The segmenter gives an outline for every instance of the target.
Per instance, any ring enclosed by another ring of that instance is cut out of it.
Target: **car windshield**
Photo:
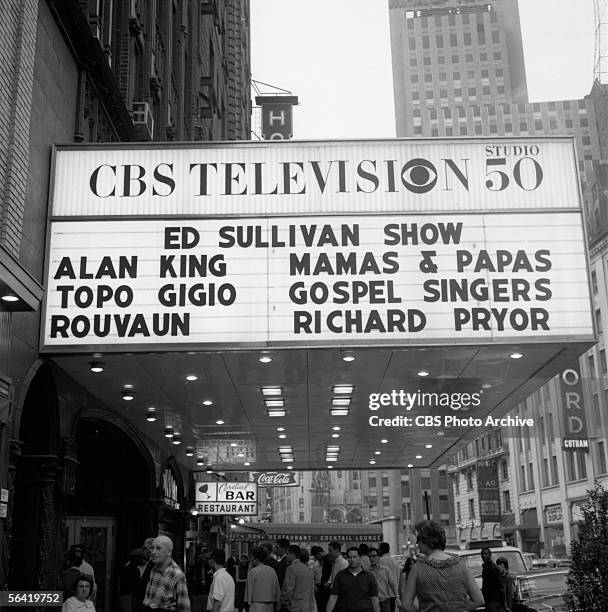
[[[533,574],[526,576],[518,577],[518,588],[521,599],[539,599],[563,594],[566,590],[566,579],[569,572],[561,572],[549,574]]]
[[[516,551],[500,551],[500,553],[493,553],[492,559],[495,562],[498,557],[502,557],[506,558],[509,564],[509,571],[517,575],[528,571],[524,564],[523,559],[520,553]],[[475,577],[482,574],[482,561],[480,553],[467,555],[462,557]]]

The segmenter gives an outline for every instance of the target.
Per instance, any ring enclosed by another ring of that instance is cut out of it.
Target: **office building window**
[[[565,119],[565,127],[569,129],[572,129],[573,127],[573,120],[571,119]]]
[[[471,491],[473,488],[473,470],[469,469],[466,473],[467,487],[467,491]]]
[[[512,512],[510,496],[510,491],[503,491],[503,510],[506,512]]]
[[[452,114],[451,109],[446,107],[446,108],[443,109],[443,113],[445,118],[451,118],[452,116]]]
[[[459,523],[461,520],[461,506],[460,502],[456,502],[456,519]]]
[[[461,126],[459,129],[460,135],[467,135],[468,130],[466,126]]]
[[[383,487],[387,487],[389,486],[389,482],[388,475],[382,475],[382,480],[381,478],[382,486]]]
[[[475,125],[474,129],[474,133],[477,135],[481,135],[482,133],[482,126],[480,125]]]
[[[445,57],[441,55],[438,55],[437,58],[437,62],[440,66],[441,65],[445,64]]]
[[[513,128],[511,123],[505,123],[505,132],[510,133],[513,131]]]
[[[447,90],[445,89],[441,89],[440,92],[440,98],[444,98],[443,99],[447,98]]]
[[[535,130],[541,130],[543,129],[542,120],[536,119],[534,123],[534,126]]]
[[[434,93],[431,89],[430,91],[426,91],[425,96],[427,100],[433,99],[434,95]]]
[[[498,51],[493,53],[493,59],[496,60],[501,60],[501,52]]]
[[[457,38],[456,34],[452,33],[451,35],[450,33],[450,46],[455,47],[458,45]],[[452,61],[455,62],[453,61],[458,61],[456,55],[456,60],[454,60],[454,57],[452,57]]]
[[[469,519],[474,519],[475,517],[475,500],[473,499],[469,499]]]
[[[431,74],[425,74],[425,79],[424,77],[425,82],[432,82],[433,80],[433,75]]]
[[[424,57],[423,60],[423,65],[429,66],[430,64],[431,66],[431,58],[429,57]]]
[[[530,489],[534,489],[534,479],[533,464],[531,461],[528,465],[529,469],[529,487]]]
[[[410,67],[416,67],[417,65],[417,59],[415,58],[411,58],[409,62]]]
[[[605,474],[607,471],[607,464],[606,459],[605,446],[604,441],[599,441],[597,445],[598,457],[598,472],[601,474]]]
[[[370,475],[368,482],[369,487],[371,488],[375,488],[376,486],[376,477],[371,477]]]
[[[577,451],[575,454],[577,455],[577,459],[578,477],[580,479],[586,478],[587,474],[586,463],[586,453]]]
[[[436,38],[436,46],[439,48],[443,47],[443,37],[439,35],[437,35]]]
[[[409,50],[413,52],[416,48],[416,41],[414,37],[410,37],[408,41]]]
[[[431,131],[431,136],[434,137],[438,137],[439,133],[437,128],[433,128]]]
[[[304,522],[305,518],[304,512],[299,512],[299,520],[300,522]]]
[[[550,118],[550,129],[555,130],[553,129],[557,129],[557,120],[552,118],[551,120]]]
[[[471,54],[466,54],[465,57],[465,61],[468,62],[473,62],[473,55]]]
[[[508,466],[508,462],[506,461],[502,461],[501,464],[502,476],[503,480],[507,480],[509,479]]]
[[[412,74],[410,78],[410,81],[413,83],[418,83],[419,81],[419,79],[418,75],[414,74]]]
[[[495,71],[496,78],[497,77],[502,77],[504,74],[504,72],[502,68],[497,68]]]
[[[583,127],[588,127],[589,123],[587,118],[580,118],[580,126]]]
[[[505,89],[504,85],[497,85],[496,90],[498,95],[499,94],[503,94],[505,93]]]
[[[449,137],[453,136],[453,127],[448,126],[448,127],[445,128],[445,135]]]
[[[489,127],[490,129],[490,134],[496,134],[497,132],[497,125],[493,123],[491,123]]]
[[[424,36],[422,37],[423,49],[429,49],[430,47],[429,38],[428,36]]]
[[[566,475],[567,481],[571,481],[576,480],[576,475],[574,451],[566,453]]]
[[[527,123],[525,122],[520,122],[519,127],[520,131],[527,131]]]
[[[439,80],[443,82],[444,82],[447,80],[447,76],[445,72],[440,72],[439,75]]]
[[[480,61],[482,61],[484,62],[488,60],[487,53],[483,52],[481,53],[480,54]]]
[[[547,458],[543,458],[542,469],[542,486],[545,487],[549,486],[550,482],[549,471],[549,465],[548,460]]]
[[[454,90],[454,97],[461,97],[462,95],[462,90],[461,88],[457,88],[455,89]]]
[[[595,370],[595,363],[593,354],[588,356],[588,361],[589,375],[590,377],[595,378],[596,375]]]
[[[554,455],[552,457],[552,485],[554,485],[558,484],[559,480],[557,457],[558,456]]]
[[[476,89],[477,88],[472,87],[468,88],[468,95],[471,96],[475,96],[476,94]]]
[[[522,490],[525,491],[527,490],[526,481],[526,476],[525,465],[522,464],[520,467],[520,474]]]
[[[452,58],[452,63],[459,63],[459,56],[457,55],[452,55],[451,60]]]

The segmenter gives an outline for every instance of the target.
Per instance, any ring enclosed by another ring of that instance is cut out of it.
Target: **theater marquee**
[[[62,147],[56,151],[47,266],[47,288],[42,346],[48,352],[86,346],[146,351],[152,345],[181,348],[239,345],[423,344],[588,339],[592,336],[585,248],[572,140],[535,138],[499,140],[316,142],[143,149]]]

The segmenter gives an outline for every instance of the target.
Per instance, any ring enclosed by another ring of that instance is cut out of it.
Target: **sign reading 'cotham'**
[[[128,344],[131,350],[157,343],[190,349],[194,345],[360,342],[428,343],[448,340],[484,342],[591,335],[585,253],[571,142],[556,141],[514,143],[476,142],[436,144],[403,142],[282,145],[275,148],[231,147],[206,149],[86,151],[82,161],[70,155],[76,151],[58,151],[48,265],[43,347],[52,350],[74,346]],[[62,180],[67,156],[72,161],[69,190]],[[75,193],[80,197],[77,218],[71,201]],[[159,156],[173,155],[171,162],[158,162]],[[116,215],[100,222],[97,214]],[[427,215],[412,212],[424,205]],[[83,180],[73,180],[80,167]]]

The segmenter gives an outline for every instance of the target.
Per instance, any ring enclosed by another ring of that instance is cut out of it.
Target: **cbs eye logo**
[[[420,194],[425,193],[433,189],[437,182],[438,174],[434,165],[428,160],[421,158],[414,158],[407,162],[403,167],[401,171],[401,179],[405,188],[414,193]]]

